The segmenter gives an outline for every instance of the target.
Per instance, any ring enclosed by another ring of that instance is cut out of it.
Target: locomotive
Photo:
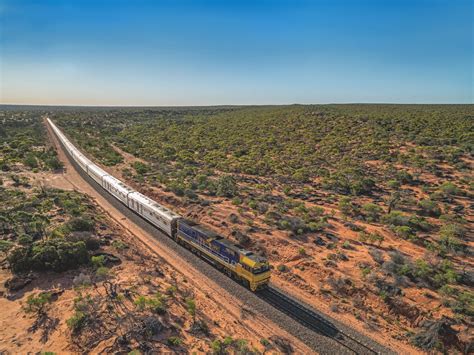
[[[186,219],[144,195],[112,176],[96,165],[77,149],[48,117],[47,122],[69,155],[85,173],[110,194],[134,212],[155,226],[178,243],[189,249],[221,270],[231,277],[239,281],[253,291],[267,286],[270,279],[270,268],[266,259],[251,252],[193,221]]]

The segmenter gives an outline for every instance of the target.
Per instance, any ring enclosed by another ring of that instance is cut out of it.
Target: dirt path
[[[206,294],[208,298],[220,306],[223,312],[227,314],[230,321],[236,321],[257,334],[273,334],[287,339],[293,344],[295,352],[307,354],[315,352],[301,341],[282,329],[270,320],[253,313],[251,317],[242,317],[242,310],[247,308],[245,304],[240,300],[221,287],[212,280],[203,275],[189,263],[184,261],[165,246],[158,244],[155,238],[141,227],[126,217],[81,177],[69,160],[49,126],[47,126],[48,134],[50,140],[57,149],[59,158],[64,165],[63,177],[69,183],[71,187],[90,196],[106,211],[109,216],[137,238],[148,248],[162,258],[175,269],[180,273],[197,289]],[[45,181],[45,185],[55,186],[56,184]]]

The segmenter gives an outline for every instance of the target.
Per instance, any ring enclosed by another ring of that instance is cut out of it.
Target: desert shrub
[[[299,168],[301,169],[297,169],[292,175],[292,179],[300,183],[304,183],[309,181],[311,174],[311,173],[308,169],[304,168]]]
[[[392,229],[396,236],[409,240],[415,238],[416,236],[413,231],[409,226],[393,226]]]
[[[470,291],[462,291],[456,299],[451,306],[451,307],[455,313],[463,314],[469,317],[473,317],[474,315],[474,293]]]
[[[436,272],[433,277],[429,281],[437,287],[441,287],[447,284],[456,284],[460,277],[453,267],[452,263],[448,260],[444,259],[436,268]]]
[[[33,237],[31,236],[26,234],[22,234],[22,235],[18,237],[18,242],[20,245],[27,246],[33,243]],[[1,246],[0,249],[1,251]]]
[[[327,228],[329,224],[323,220],[318,220],[320,221],[312,221],[307,224],[307,229],[312,232],[318,232],[322,231],[326,228]]]
[[[372,249],[369,249],[369,254],[372,258],[373,260],[379,264],[381,264],[384,262],[384,258],[383,253],[379,250],[374,248],[370,248]]]
[[[187,309],[191,316],[194,318],[196,314],[196,304],[194,299],[188,298],[187,300],[186,298],[186,303]]]
[[[229,220],[231,223],[235,223],[234,224],[239,222],[239,219],[238,215],[237,215],[233,213],[232,212],[229,216]]]
[[[409,221],[408,222],[409,226],[416,230],[423,231],[428,232],[426,231],[431,231],[432,227],[425,218],[413,215],[409,217]]]
[[[0,240],[0,252],[6,252],[10,250],[14,245],[15,244],[11,241],[5,240]]]
[[[390,260],[385,261],[382,266],[382,268],[386,271],[391,274],[401,274],[400,270],[403,269],[401,268],[406,269],[406,265],[408,265],[408,259],[402,254],[398,251],[394,251],[389,253]]]
[[[78,333],[86,324],[88,320],[88,316],[85,312],[76,310],[74,314],[68,319],[66,321],[67,326],[71,329],[72,333]]]
[[[342,214],[346,216],[353,216],[357,214],[358,213],[358,209],[353,203],[350,197],[345,196],[341,198],[339,202],[338,207]]]
[[[359,237],[358,238],[361,242],[366,243],[368,243],[366,242],[374,244],[377,243],[379,247],[384,240],[384,236],[377,232],[369,233],[363,231],[359,233]]]
[[[91,258],[91,262],[94,268],[97,269],[103,266],[104,266],[105,262],[105,256],[103,255],[99,255],[97,256],[92,256]]]
[[[419,332],[412,337],[412,342],[417,346],[427,351],[432,351],[436,350],[446,352],[446,346],[453,344],[453,339],[457,339],[456,331],[451,326],[453,322],[445,318],[437,320],[426,320],[422,322]]]
[[[348,294],[349,290],[352,288],[353,284],[352,280],[348,278],[340,277],[328,277],[327,281],[331,288],[339,294],[344,295]]]
[[[414,275],[423,279],[428,279],[433,273],[434,272],[433,268],[426,260],[422,259],[419,259],[415,261]]]
[[[215,339],[215,340],[211,342],[211,348],[214,354],[221,354],[221,353],[223,349],[221,341],[219,339]]]
[[[39,313],[43,312],[45,306],[51,302],[51,293],[47,292],[42,292],[38,294],[33,294],[29,295],[26,302],[26,306],[24,308],[26,312],[30,312]]]
[[[182,339],[178,338],[180,337],[172,336],[167,339],[167,343],[172,346],[178,346],[182,344]]]
[[[163,314],[166,310],[166,299],[161,293],[156,293],[153,297],[146,297],[141,295],[137,297],[134,301],[135,306],[142,311],[149,308],[153,312],[159,314]]]
[[[38,163],[37,159],[34,154],[30,153],[25,157],[23,163],[30,168],[36,168],[38,167]]]
[[[132,166],[135,170],[137,174],[142,175],[148,173],[150,170],[150,168],[148,164],[143,163],[139,161],[134,161],[136,162],[133,162]]]
[[[333,190],[342,194],[350,194],[355,195],[370,194],[375,187],[375,181],[372,179],[367,177],[363,167],[343,166],[331,173],[329,177],[325,178],[323,182],[323,187],[330,190]]]
[[[55,156],[53,156],[46,159],[45,160],[45,165],[51,170],[58,170],[63,168],[63,163]]]
[[[79,242],[81,241],[85,243],[87,250],[91,251],[96,250],[100,248],[100,243],[99,239],[89,232],[72,232],[74,233],[67,234],[65,237],[66,240],[72,242]],[[60,231],[63,236],[65,234],[63,229],[59,229],[61,230],[54,230],[56,231]],[[56,233],[54,235],[58,236]]]
[[[449,197],[459,195],[461,190],[460,190],[458,186],[451,182],[444,182],[439,188],[439,190],[444,196]]]
[[[422,214],[425,215],[435,217],[439,217],[441,214],[441,210],[437,202],[433,201],[429,199],[425,199],[420,201],[419,201],[418,205],[419,205]]]
[[[92,282],[90,276],[83,273],[78,274],[80,275],[75,276],[73,280],[73,284],[75,287],[79,287],[88,286],[92,284]]]
[[[250,200],[247,204],[249,208],[254,209],[258,208],[257,207],[257,201],[253,200]]]
[[[229,197],[233,197],[237,195],[238,191],[238,187],[236,182],[233,176],[227,175],[218,179],[216,189],[216,193],[218,196]]]
[[[466,232],[464,228],[458,224],[446,224],[441,227],[440,231],[439,242],[444,251],[456,252],[464,249],[464,245],[460,240],[465,237]]]
[[[30,246],[17,247],[10,252],[7,258],[11,267],[15,272],[19,272],[33,270],[44,270],[63,271],[75,268],[88,262],[88,253],[84,242],[70,242],[59,239],[52,239],[50,240],[43,240],[35,242]]]
[[[259,202],[256,207],[257,211],[261,214],[265,214],[268,210],[269,209],[269,205],[267,203],[263,202]]]
[[[381,212],[383,211],[381,207],[375,204],[371,203],[367,203],[362,206],[362,211],[368,222],[376,222],[379,220]]]
[[[398,226],[407,226],[416,230],[428,231],[431,229],[431,225],[422,217],[406,215],[399,211],[393,211],[383,216],[382,216],[381,220],[383,223],[393,227]]]
[[[177,181],[173,181],[168,184],[167,185],[167,186],[172,192],[178,196],[184,196],[185,187],[184,184],[181,183]]]
[[[402,184],[409,184],[413,183],[414,179],[413,177],[408,171],[404,170],[399,170],[396,175],[396,179]]]
[[[232,200],[232,204],[237,206],[242,204],[242,199],[238,197],[234,197]]]
[[[248,246],[251,240],[249,236],[246,234],[238,230],[236,230],[235,233],[233,232],[235,238],[241,246]]]
[[[401,186],[401,185],[400,181],[396,180],[389,180],[387,183],[388,187],[392,189],[398,190]]]
[[[119,250],[123,250],[129,248],[129,246],[127,244],[120,240],[115,240],[112,242],[112,246],[116,249]]]
[[[405,215],[400,211],[391,211],[391,212],[387,214],[382,217],[382,222],[388,225],[399,226],[408,226],[409,222],[409,217]]]

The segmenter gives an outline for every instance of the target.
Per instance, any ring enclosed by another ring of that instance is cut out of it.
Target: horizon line
[[[459,102],[455,103],[443,102],[438,103],[426,102],[331,102],[327,103],[294,103],[272,104],[209,104],[187,105],[126,105],[110,105],[106,104],[102,105],[78,104],[45,104],[23,103],[0,103],[0,107],[5,106],[14,106],[59,107],[66,107],[73,108],[71,107],[98,108],[167,108],[190,107],[254,107],[258,106],[262,107],[267,106],[305,106],[328,105],[474,105],[474,102],[468,103]]]

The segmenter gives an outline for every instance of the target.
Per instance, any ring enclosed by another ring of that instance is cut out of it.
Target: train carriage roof
[[[129,186],[125,184],[116,178],[110,175],[108,175],[104,177],[104,180],[108,181],[108,182],[113,184],[114,187],[120,191],[125,194],[135,192],[135,190]]]
[[[140,193],[136,191],[129,195],[129,199],[130,198],[140,203],[162,216],[170,220],[181,217],[180,215],[163,206],[159,204],[155,201]]]

